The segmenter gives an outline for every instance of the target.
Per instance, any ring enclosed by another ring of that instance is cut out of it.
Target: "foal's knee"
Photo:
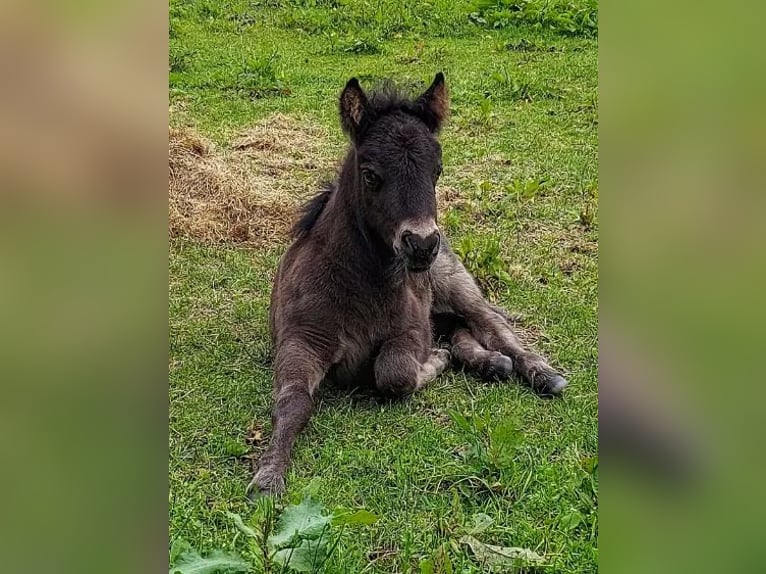
[[[417,391],[418,383],[417,373],[409,374],[401,373],[397,374],[393,374],[376,377],[376,387],[381,394],[390,398],[405,398]]]
[[[419,342],[401,338],[389,342],[383,346],[374,363],[375,385],[379,392],[385,396],[396,398],[406,397],[416,391],[418,386],[421,365],[416,354],[412,349]]]
[[[375,366],[375,386],[382,395],[392,398],[404,398],[415,392],[418,386],[419,364],[410,356],[399,356],[379,357]]]

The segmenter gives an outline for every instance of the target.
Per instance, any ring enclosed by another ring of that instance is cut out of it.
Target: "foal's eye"
[[[362,174],[363,180],[365,185],[370,188],[376,188],[379,182],[379,178],[376,173],[369,169],[363,169]]]

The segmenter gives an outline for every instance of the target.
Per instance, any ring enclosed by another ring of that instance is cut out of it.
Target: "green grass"
[[[464,373],[449,373],[407,402],[392,405],[368,394],[322,389],[316,414],[298,442],[284,502],[295,499],[310,482],[326,507],[364,507],[381,517],[375,524],[347,531],[327,567],[328,572],[421,572],[419,564],[443,548],[457,572],[483,572],[468,549],[457,542],[480,511],[495,520],[480,537],[484,543],[529,548],[547,557],[541,572],[597,572],[597,563],[597,203],[597,41],[588,25],[569,30],[546,23],[542,8],[579,15],[591,2],[525,2],[529,15],[495,26],[492,15],[510,9],[507,1],[487,7],[460,1],[394,3],[388,0],[321,1],[171,0],[170,67],[171,122],[189,124],[219,143],[274,112],[304,117],[329,128],[335,143],[341,142],[336,99],[347,78],[356,75],[366,85],[388,76],[414,88],[425,87],[437,70],[445,71],[451,92],[452,116],[442,135],[445,170],[443,182],[459,194],[441,223],[492,300],[524,315],[536,348],[567,373],[571,384],[562,400],[542,400],[516,384],[485,384]],[[271,278],[284,245],[256,251],[176,240],[170,245],[170,540],[185,539],[200,550],[233,549],[247,557],[250,551],[225,512],[236,512],[248,520],[255,511],[244,495],[252,461],[266,445],[245,440],[254,428],[269,438],[272,376],[267,321]],[[492,459],[492,434],[501,428],[514,430],[499,460]],[[484,430],[462,428],[456,413],[490,421]]]

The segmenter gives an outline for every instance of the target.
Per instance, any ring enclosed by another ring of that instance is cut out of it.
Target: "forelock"
[[[399,114],[403,114],[424,123],[418,112],[414,99],[410,96],[402,89],[389,80],[386,80],[374,88],[368,97],[370,106],[368,110],[368,127],[374,124],[379,120],[387,116],[391,116]]]

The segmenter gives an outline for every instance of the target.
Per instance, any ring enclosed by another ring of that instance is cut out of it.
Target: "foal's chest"
[[[344,317],[338,339],[338,348],[334,358],[334,363],[338,372],[353,377],[368,364],[383,344],[387,341],[409,331],[422,329],[424,341],[430,336],[430,309],[432,298],[430,287],[427,280],[402,284],[376,296],[371,297],[351,316]]]
[[[424,318],[428,319],[432,300],[432,294],[429,282],[416,276],[394,289],[381,305],[380,311],[381,317],[381,323],[388,327],[385,335],[393,335],[402,329],[411,329],[413,323],[419,323]]]

